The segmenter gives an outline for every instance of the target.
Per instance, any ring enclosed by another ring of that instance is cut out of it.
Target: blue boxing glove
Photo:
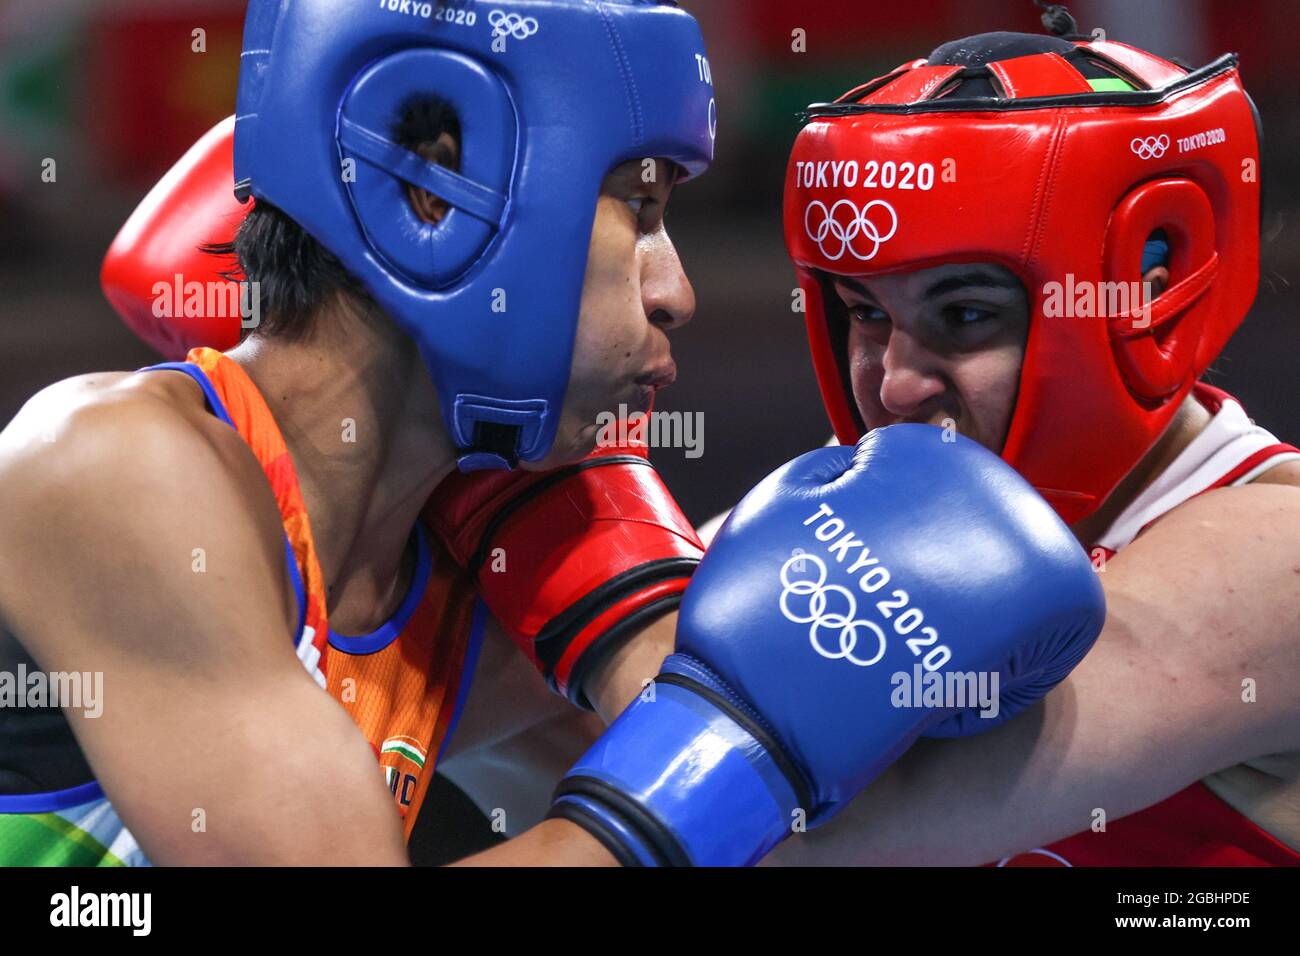
[[[904,424],[872,431],[855,447],[824,448],[804,455],[771,474],[737,506],[703,559],[681,605],[676,650],[655,680],[562,779],[550,814],[580,824],[627,864],[745,865],[757,862],[803,820],[809,828],[823,824],[925,732],[974,733],[995,723],[950,700],[922,701],[899,691],[900,679],[924,676],[932,684],[964,674],[1000,683],[1003,718],[1042,697],[1084,657],[1099,633],[1105,617],[1104,595],[1085,552],[1046,502],[1001,459],[964,437],[950,443],[932,426]]]

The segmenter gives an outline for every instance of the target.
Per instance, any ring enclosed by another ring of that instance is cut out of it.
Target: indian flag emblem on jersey
[[[395,754],[415,764],[417,768],[423,769],[427,758],[426,748],[415,738],[407,736],[395,736],[384,741],[380,749],[380,755]]]

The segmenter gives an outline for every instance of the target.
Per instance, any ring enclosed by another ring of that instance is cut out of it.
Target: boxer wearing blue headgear
[[[601,179],[620,163],[654,157],[670,159],[687,177],[703,170],[712,158],[717,113],[698,26],[672,3],[638,0],[598,3],[502,2],[485,12],[472,3],[439,7],[437,22],[380,3],[361,8],[349,0],[302,3],[254,0],[248,11],[235,136],[237,192],[274,203],[331,251],[418,346],[435,383],[444,419],[465,470],[542,460],[555,443],[572,362],[585,260]],[[421,161],[395,141],[389,127],[411,97],[435,88],[463,124],[460,171]],[[429,221],[407,202],[408,186],[422,187],[451,206],[443,221]]]

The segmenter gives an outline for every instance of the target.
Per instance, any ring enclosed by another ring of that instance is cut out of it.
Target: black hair
[[[374,302],[360,281],[345,268],[339,259],[278,207],[260,198],[241,224],[232,242],[203,246],[204,252],[233,261],[234,267],[223,273],[230,280],[256,282],[261,320],[254,334],[298,341],[309,333],[315,313],[341,292],[367,302]],[[410,98],[390,131],[396,143],[414,152],[426,144],[434,144],[444,132],[460,142],[460,120],[447,102],[437,95],[427,94]]]

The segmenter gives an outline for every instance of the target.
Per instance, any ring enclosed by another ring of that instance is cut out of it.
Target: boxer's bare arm
[[[597,840],[580,827],[566,820],[553,819],[544,821],[520,836],[508,842],[458,862],[456,866],[617,866],[617,861]]]
[[[159,864],[402,864],[406,859],[396,815],[365,741],[342,709],[317,686],[294,655],[280,516],[259,468],[233,430],[198,410],[191,414],[159,398],[158,386],[102,375],[59,384],[31,401],[0,437],[0,616],[44,670],[103,673],[103,715],[94,720],[69,710],[70,723],[98,778],[148,857]]]
[[[1070,677],[1037,706],[986,735],[958,740],[922,740],[827,826],[785,842],[768,860],[778,864],[982,864],[1089,829],[1097,807],[1112,821],[1153,804],[1214,771],[1260,755],[1300,748],[1300,515],[1300,488],[1258,484],[1210,492],[1177,508],[1110,561],[1102,577],[1108,600],[1108,621],[1095,647]],[[1255,700],[1245,702],[1246,681],[1253,682]]]
[[[626,641],[593,671],[586,684],[599,723],[547,689],[540,676],[497,622],[490,620],[466,709],[441,767],[472,751],[480,752],[509,739],[518,740],[543,724],[542,734],[552,740],[556,735],[546,728],[563,728],[563,732],[590,743],[592,728],[611,723],[659,672],[663,661],[673,650],[678,613],[674,610],[655,619]],[[501,708],[501,700],[511,700],[510,708]]]
[[[641,688],[642,674],[653,677],[671,647],[677,616],[675,612],[654,623],[606,663],[596,704],[599,716],[578,709],[549,690],[537,672],[498,625],[490,624],[481,649],[466,709],[438,769],[466,793],[482,812],[511,835],[526,831],[506,844],[462,861],[460,865],[613,865],[616,860],[583,830],[563,820],[543,820],[558,780],[602,732],[604,710],[611,721]]]
[[[663,659],[673,653],[678,614],[675,610],[658,618],[643,628],[593,671],[587,685],[591,702],[597,714],[606,725],[612,722],[660,671]]]

